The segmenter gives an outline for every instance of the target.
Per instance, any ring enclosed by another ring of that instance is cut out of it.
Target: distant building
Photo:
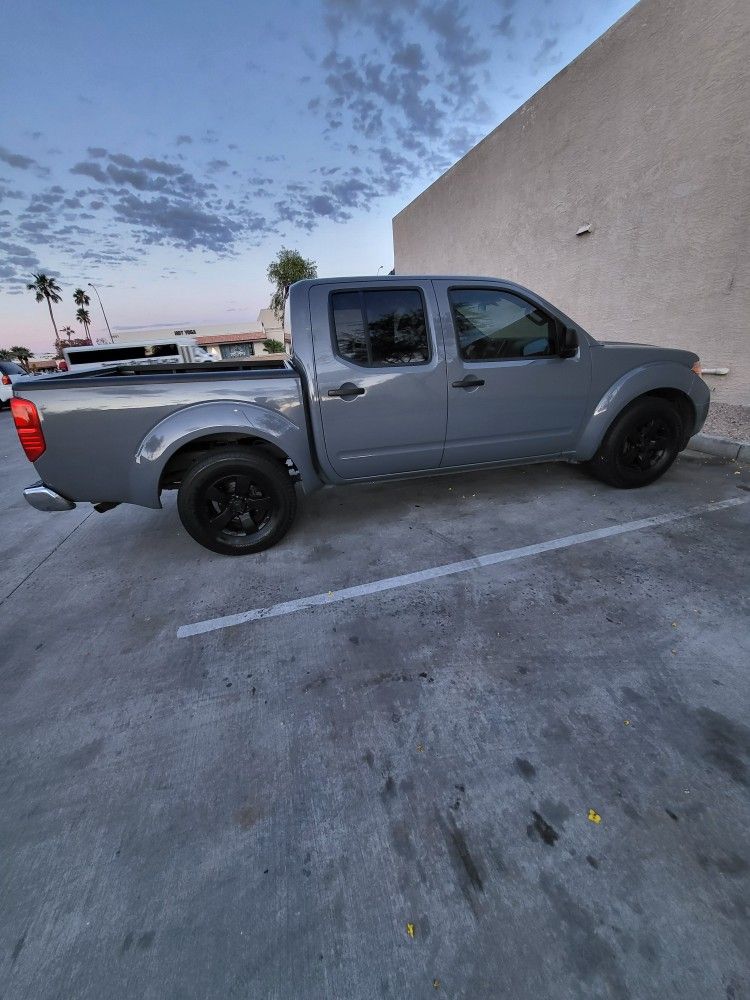
[[[276,340],[285,343],[289,341],[289,335],[284,333],[283,320],[279,320],[272,308],[264,308],[259,311],[258,318],[266,338]]]
[[[204,347],[218,360],[231,360],[267,354],[262,343],[268,339],[276,340],[288,346],[290,337],[285,334],[282,326],[272,309],[265,308],[259,311],[256,329],[250,329],[245,325],[213,326],[184,326],[180,328],[162,327],[151,328],[147,327],[131,328],[124,330],[113,330],[114,342],[130,342],[168,339],[173,336],[194,336],[198,344]]]
[[[47,373],[57,371],[57,360],[53,357],[38,357],[28,360],[27,366],[32,374]]]
[[[197,336],[197,343],[208,350],[216,360],[236,360],[255,356],[266,353],[263,347],[263,342],[266,338],[265,333],[261,330],[234,334],[223,334],[208,336]]]
[[[578,321],[598,339],[636,341],[694,349],[705,365],[730,368],[728,377],[706,377],[717,400],[731,404],[750,404],[750,3],[746,0],[643,0],[393,219],[395,272],[503,276],[535,289]]]

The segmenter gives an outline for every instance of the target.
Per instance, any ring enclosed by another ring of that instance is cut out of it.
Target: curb
[[[692,437],[688,444],[688,448],[706,454],[744,463],[750,463],[750,442],[737,441],[729,438],[708,435],[700,433]]]

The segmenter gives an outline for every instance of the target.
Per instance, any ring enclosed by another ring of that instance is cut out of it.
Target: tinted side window
[[[13,375],[24,376],[28,374],[22,367],[12,362],[2,362],[0,365],[0,373],[8,375]]]
[[[343,358],[351,362],[365,366],[369,365],[362,306],[362,292],[337,292],[332,295],[333,312],[337,353]]]
[[[337,352],[340,356],[356,364],[371,367],[382,367],[398,365],[421,364],[429,361],[429,347],[426,321],[420,293],[414,289],[385,289],[369,291],[333,293],[332,298],[334,330]]]
[[[509,292],[485,289],[453,289],[449,294],[461,357],[465,360],[476,361],[548,356],[554,353],[554,321],[534,305]]]

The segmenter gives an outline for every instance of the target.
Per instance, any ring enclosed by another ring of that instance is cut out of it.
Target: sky
[[[391,218],[626,12],[631,0],[291,0],[284,4],[214,0],[129,0],[125,4],[41,0],[5,5],[0,43],[0,347],[23,344],[38,352],[51,349],[53,334],[47,311],[25,287],[35,270],[57,277],[64,299],[54,310],[58,324],[76,326],[73,288],[96,283],[113,327],[255,324],[258,310],[268,304],[267,264],[284,245],[316,261],[320,275],[373,274],[393,267]],[[90,305],[94,338],[107,333],[95,298]]]

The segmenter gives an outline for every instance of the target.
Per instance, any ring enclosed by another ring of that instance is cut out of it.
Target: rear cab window
[[[421,292],[415,288],[352,290],[332,292],[330,298],[331,324],[334,350],[338,357],[361,367],[377,368],[426,364],[430,359],[430,345],[425,308]]]

